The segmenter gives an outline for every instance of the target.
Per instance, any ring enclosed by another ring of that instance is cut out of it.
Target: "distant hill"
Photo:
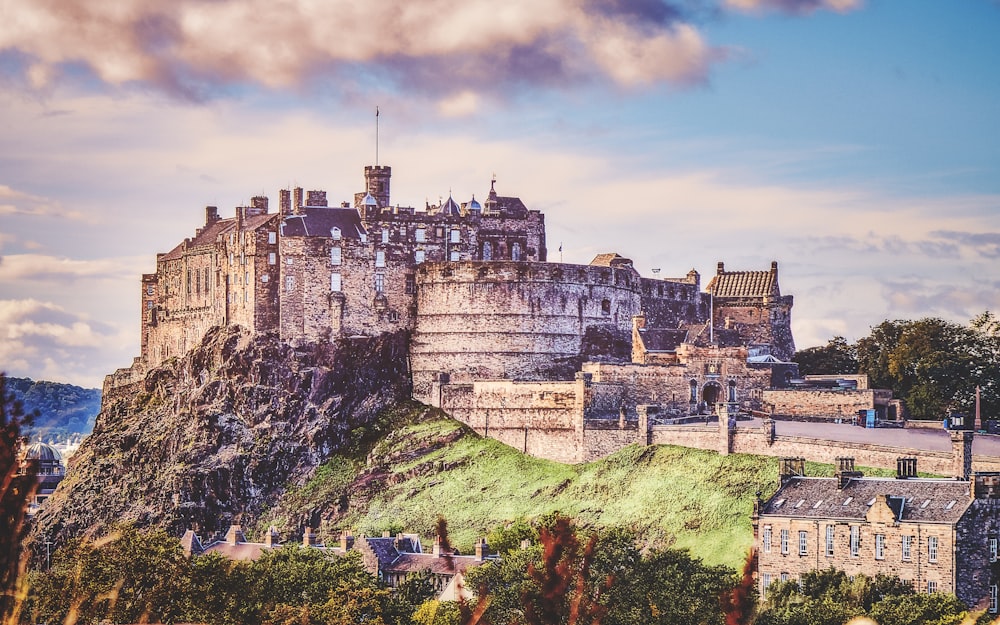
[[[17,400],[22,400],[26,413],[37,409],[39,413],[31,432],[48,440],[52,438],[64,438],[73,434],[88,434],[93,430],[96,417],[101,409],[101,389],[87,389],[73,385],[46,381],[35,381],[29,378],[7,377],[7,388]]]

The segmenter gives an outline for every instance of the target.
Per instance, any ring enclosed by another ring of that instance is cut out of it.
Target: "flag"
[[[560,243],[559,250],[557,251],[562,252],[563,250],[563,245],[564,244]]]
[[[377,105],[376,110],[376,117],[380,116],[379,115],[379,108]]]

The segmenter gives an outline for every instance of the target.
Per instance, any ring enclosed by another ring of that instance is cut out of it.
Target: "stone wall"
[[[590,327],[608,327],[627,336],[640,303],[633,271],[606,267],[523,262],[494,262],[423,264],[417,270],[417,322],[411,346],[411,359],[416,399],[434,372],[447,372],[454,382],[496,379],[538,380],[553,379],[570,380],[578,369],[583,341]]]
[[[566,463],[575,463],[581,460],[583,429],[582,413],[586,391],[583,380],[568,382],[519,382],[501,380],[497,381],[479,381],[468,384],[449,384],[441,386],[440,407],[454,418],[465,423],[481,435],[498,440],[527,454]]]
[[[878,409],[881,418],[885,418],[886,409],[892,397],[891,391],[879,389],[771,389],[763,391],[762,398],[764,412],[772,411],[776,415],[817,419],[835,419],[856,416],[859,410]]]

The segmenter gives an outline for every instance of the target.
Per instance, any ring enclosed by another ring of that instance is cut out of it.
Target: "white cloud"
[[[110,258],[90,260],[83,260],[37,254],[14,254],[0,257],[0,281],[37,280],[75,281],[82,278],[99,279],[116,279],[138,276],[137,265],[138,258]]]
[[[86,216],[78,211],[65,209],[58,201],[34,195],[16,190],[4,184],[0,184],[0,215],[21,215],[65,218],[75,220],[84,220]]]

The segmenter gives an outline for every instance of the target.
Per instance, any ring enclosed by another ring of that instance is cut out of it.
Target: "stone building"
[[[441,407],[470,424],[481,417],[484,402],[497,404],[484,419],[483,434],[507,438],[549,422],[574,431],[574,443],[554,456],[574,462],[591,455],[583,446],[582,420],[620,419],[635,426],[640,404],[652,407],[646,414],[709,412],[720,402],[743,409],[757,407],[764,389],[783,384],[792,365],[781,361],[795,349],[790,330],[791,296],[781,296],[776,262],[769,271],[725,271],[723,263],[703,293],[697,270],[675,278],[643,278],[629,259],[615,253],[599,254],[587,265],[547,262],[544,216],[515,197],[498,195],[494,178],[484,201],[456,202],[452,196],[419,209],[391,204],[391,167],[366,166],[364,191],[332,207],[324,190],[280,189],[277,212],[271,212],[268,197],[256,196],[230,218],[221,218],[216,207],[205,208],[205,224],[171,251],[157,256],[156,273],[142,275],[142,350],[132,367],[107,376],[106,387],[132,382],[153,367],[196,346],[212,326],[241,325],[256,333],[274,333],[290,344],[405,330],[411,333],[409,356],[414,398]],[[506,434],[484,424],[490,420],[510,425]],[[510,397],[496,396],[502,386]],[[613,444],[627,444],[625,435]]]
[[[896,479],[869,478],[854,469],[853,458],[840,458],[835,478],[805,477],[803,459],[786,458],[781,461],[780,487],[774,495],[756,507],[753,522],[758,560],[758,585],[762,597],[772,582],[798,579],[805,572],[833,567],[851,575],[894,575],[911,584],[919,592],[952,592],[968,606],[987,605],[991,612],[997,612],[997,578],[994,572],[1000,528],[1000,473],[970,473],[972,435],[968,432],[953,432],[956,477],[952,479],[928,479],[916,477],[916,458],[899,458]]]

